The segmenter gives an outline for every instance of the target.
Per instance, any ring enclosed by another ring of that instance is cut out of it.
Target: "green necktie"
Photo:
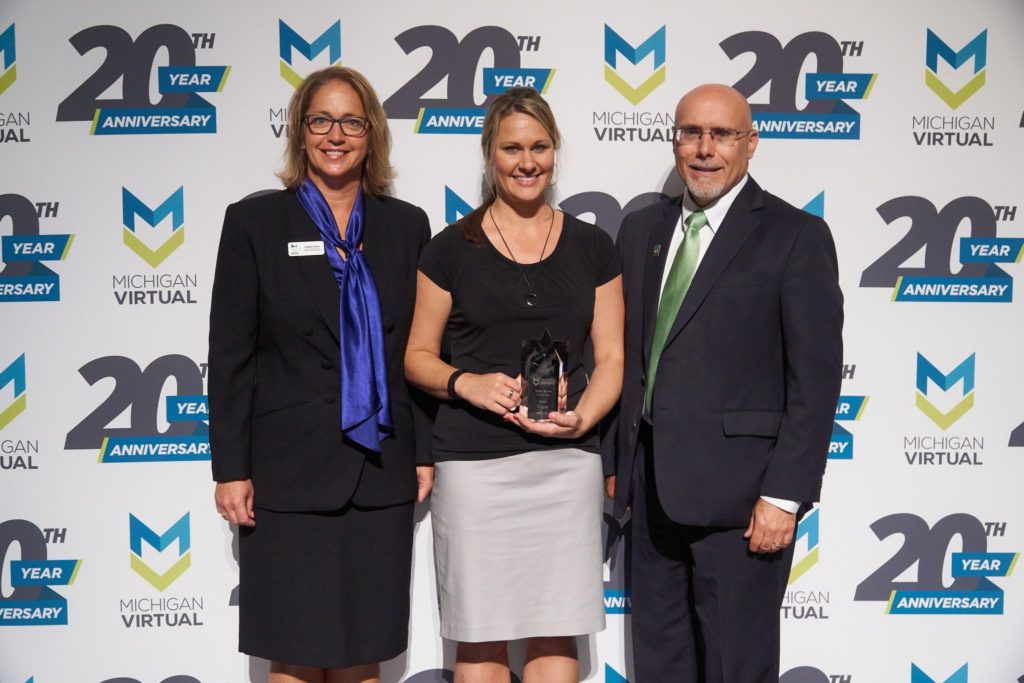
[[[697,265],[700,247],[700,230],[709,223],[703,211],[697,211],[690,214],[685,221],[686,228],[683,242],[677,251],[662,293],[657,314],[646,381],[646,389],[644,409],[646,414],[650,414],[652,395],[658,365],[667,337],[691,282]]]

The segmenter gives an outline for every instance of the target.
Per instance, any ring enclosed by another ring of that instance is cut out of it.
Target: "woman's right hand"
[[[253,506],[254,491],[251,479],[216,483],[215,490],[215,505],[218,512],[228,523],[252,527],[255,526]]]
[[[521,399],[520,392],[521,386],[519,381],[502,373],[475,374],[467,373],[458,376],[454,387],[456,395],[477,407],[504,416],[520,405]]]

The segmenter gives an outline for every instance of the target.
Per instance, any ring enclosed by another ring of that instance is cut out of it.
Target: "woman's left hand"
[[[434,465],[419,465],[415,467],[418,485],[416,500],[417,503],[423,503],[429,496],[433,486],[434,476]]]
[[[585,434],[590,429],[584,423],[582,416],[571,410],[564,413],[552,412],[547,415],[548,421],[539,421],[526,417],[522,411],[507,414],[504,419],[517,425],[525,431],[536,434],[549,437],[570,439],[577,438]]]

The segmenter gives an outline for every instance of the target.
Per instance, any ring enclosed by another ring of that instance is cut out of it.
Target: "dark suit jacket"
[[[759,495],[807,503],[818,500],[841,381],[843,311],[834,243],[825,222],[782,201],[749,180],[738,195],[698,267],[660,359],[651,412],[654,471],[660,500],[667,514],[677,523],[705,526],[745,527]],[[681,211],[681,196],[629,214],[622,223],[617,244],[622,261],[626,314],[626,359],[622,397],[617,419],[606,435],[605,448],[616,455],[616,511],[620,515],[629,501],[635,471],[644,399],[646,373],[667,249]]]
[[[253,479],[256,506],[284,511],[340,509],[350,501],[371,507],[409,501],[416,492],[415,464],[418,459],[416,429],[420,429],[422,454],[429,452],[429,424],[415,419],[410,392],[404,378],[403,360],[414,305],[418,256],[431,234],[425,212],[398,199],[365,197],[364,255],[375,279],[381,305],[394,437],[384,440],[379,456],[343,438],[340,426],[339,290],[326,256],[288,256],[288,243],[320,241],[319,231],[292,192],[282,191],[240,201],[227,208],[218,255],[211,304],[208,390],[211,415],[210,434],[214,480],[223,481]]]

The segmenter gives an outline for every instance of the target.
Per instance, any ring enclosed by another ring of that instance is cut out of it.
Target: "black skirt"
[[[246,654],[285,663],[327,668],[340,668],[385,661],[400,654],[407,649],[414,508],[412,502],[383,508],[360,508],[350,505],[339,511],[306,513],[280,512],[257,508],[255,528],[242,528],[239,549],[240,580],[239,595],[239,650]]]

